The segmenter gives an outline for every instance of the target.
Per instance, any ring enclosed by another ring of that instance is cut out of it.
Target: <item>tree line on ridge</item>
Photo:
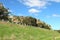
[[[38,19],[34,18],[30,16],[20,16],[12,15],[8,15],[11,13],[8,11],[9,10],[5,8],[1,2],[0,5],[0,20],[9,21],[9,22],[18,24],[25,25],[38,27],[47,29],[51,29],[51,25],[47,24],[44,22]]]

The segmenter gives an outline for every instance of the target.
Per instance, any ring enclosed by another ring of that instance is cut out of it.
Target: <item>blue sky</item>
[[[60,0],[0,0],[1,4],[2,2],[3,4],[6,8],[9,8],[9,10],[12,14],[20,16],[31,16],[41,20],[47,23],[48,25],[49,23],[52,27],[50,28],[55,29],[57,29],[55,30],[60,29]]]

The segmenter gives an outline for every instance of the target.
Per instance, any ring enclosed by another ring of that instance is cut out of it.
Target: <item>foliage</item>
[[[25,17],[25,20],[24,18],[23,23],[25,23],[27,25],[36,26],[37,24],[36,23],[36,19],[32,17]]]
[[[14,22],[14,20],[15,20],[15,22],[18,22],[19,24],[22,24],[22,25],[30,25],[30,26],[40,27],[40,28],[51,29],[51,26],[47,24],[46,23],[35,18],[28,16],[25,17],[24,16],[15,16],[12,18],[13,20],[12,22]],[[19,20],[17,21],[17,20]],[[16,19],[16,20],[15,19]]]
[[[4,7],[2,3],[0,3],[0,20],[5,19],[3,20],[8,20],[8,14],[9,14],[8,10]]]
[[[60,35],[58,32],[50,30],[44,29],[37,27],[38,28],[31,26],[26,26],[18,24],[9,23],[5,22],[0,22],[0,40],[54,40],[55,39],[55,37],[59,37]],[[56,40],[60,40],[59,38],[56,38],[56,39]],[[3,24],[3,25],[2,26],[2,24]]]
[[[33,26],[43,28],[48,29],[52,29],[50,28],[51,26],[47,24],[46,23],[39,20],[35,18],[29,16],[23,17],[25,16],[19,16],[13,15],[13,17],[11,18],[7,17],[9,16],[8,13],[9,15],[8,9],[7,9],[2,5],[4,4],[0,4],[0,20],[4,19],[2,20],[7,20],[12,23],[12,22],[20,24]]]
[[[60,33],[60,30],[54,30],[56,31]]]

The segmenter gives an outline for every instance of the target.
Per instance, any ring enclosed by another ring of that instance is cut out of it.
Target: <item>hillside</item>
[[[41,28],[37,27],[39,28],[30,26],[25,26],[23,25],[10,23],[6,22],[1,22],[0,20],[0,40],[60,40],[59,36],[60,38],[60,34],[58,32],[54,31]]]
[[[34,17],[28,16],[22,16],[14,15],[6,8],[4,6],[1,2],[0,4],[0,20],[4,21],[8,21],[12,23],[20,24],[32,26],[43,28],[51,30],[49,29],[51,29],[51,25],[48,24]]]

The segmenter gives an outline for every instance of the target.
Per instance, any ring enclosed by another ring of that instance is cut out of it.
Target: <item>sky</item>
[[[9,8],[9,10],[13,15],[22,16],[31,16],[35,18],[39,19],[47,23],[48,24],[49,24],[53,27],[50,27],[54,30],[60,30],[60,0],[0,0],[0,3],[3,3],[4,7]]]

